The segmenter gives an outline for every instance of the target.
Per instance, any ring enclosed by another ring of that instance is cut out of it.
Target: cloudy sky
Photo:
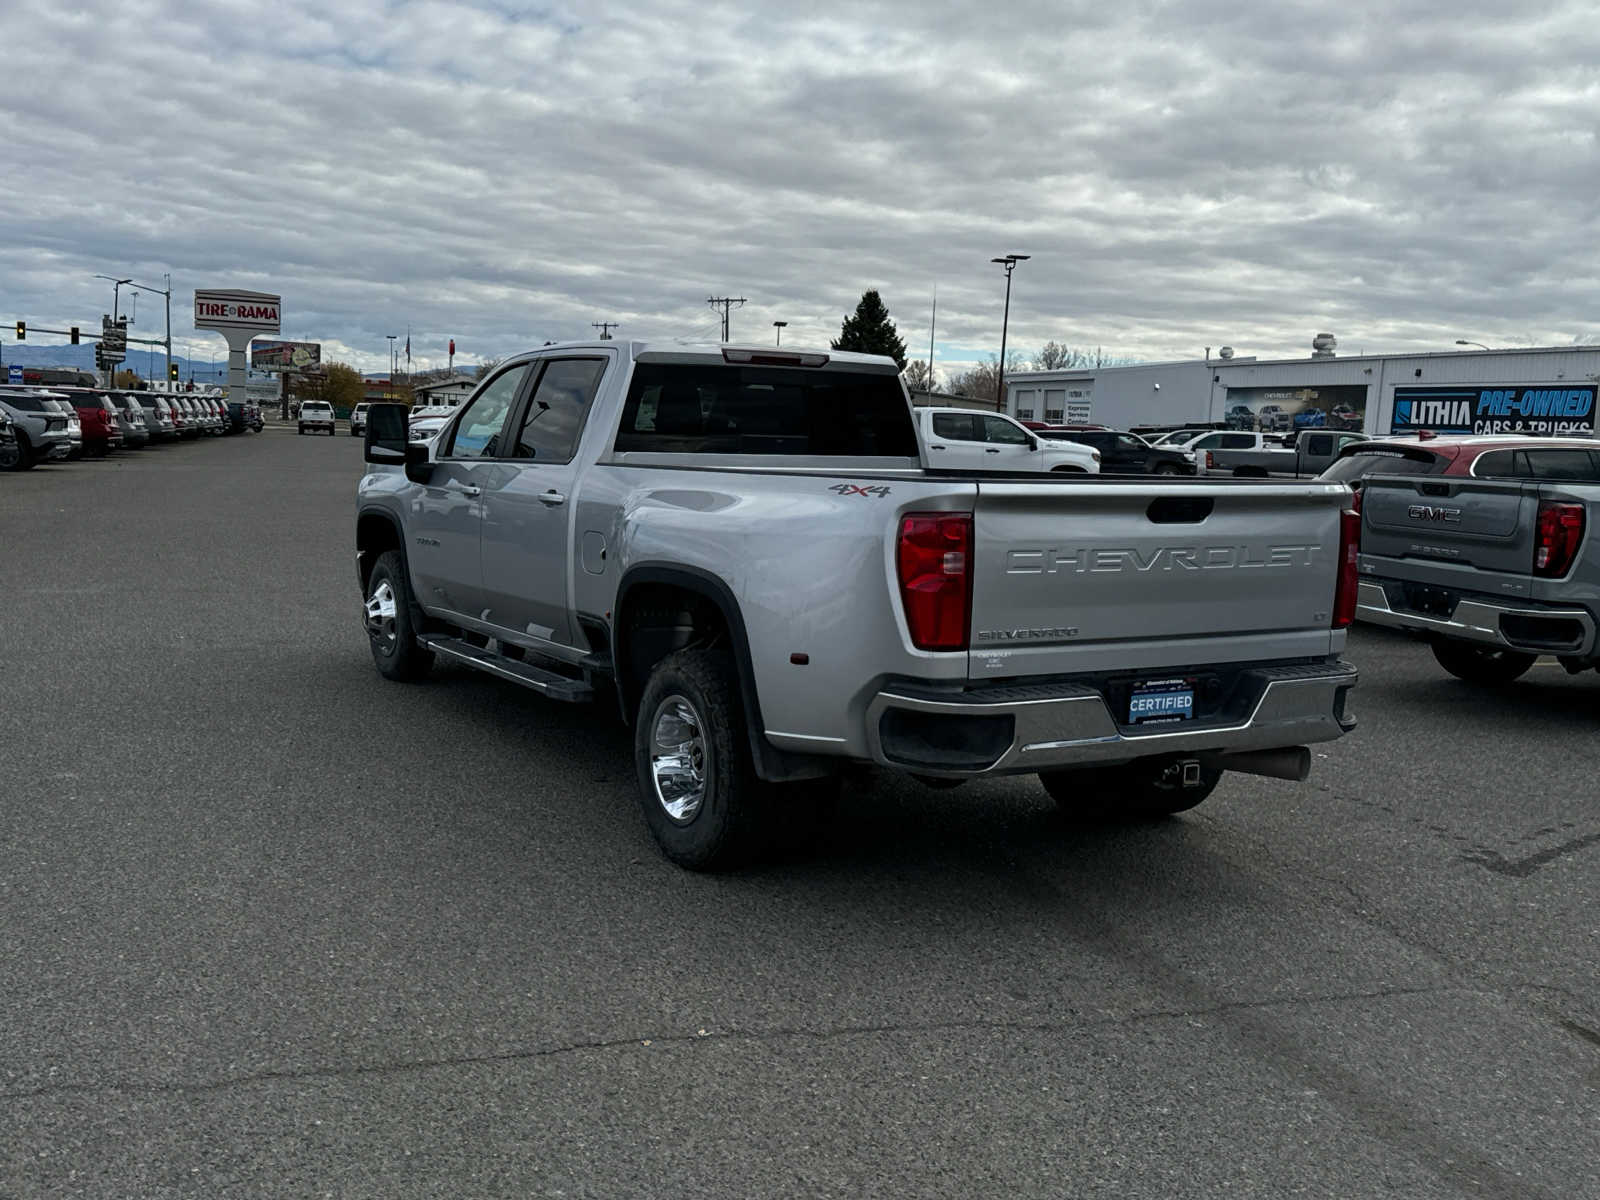
[[[176,341],[202,355],[222,339],[191,329],[193,288],[235,285],[284,295],[285,332],[366,369],[387,365],[386,335],[410,328],[415,359],[440,365],[449,336],[466,362],[619,323],[618,337],[711,339],[718,330],[707,296],[748,297],[732,318],[735,340],[765,340],[786,319],[785,343],[823,343],[866,287],[878,287],[915,355],[927,354],[930,303],[938,286],[938,366],[970,362],[998,350],[1004,285],[996,254],[1030,253],[1014,278],[1009,345],[1030,353],[1048,338],[1140,359],[1184,358],[1229,343],[1241,354],[1298,355],[1325,329],[1348,351],[1449,349],[1457,336],[1494,345],[1562,344],[1600,337],[1600,66],[1600,22],[1591,3],[1297,4],[1274,0],[793,3],[634,0],[627,5],[499,2],[10,0],[5,17],[6,184],[0,191],[0,316],[39,325],[92,322],[112,299],[98,272],[154,282],[172,272]],[[155,333],[153,297],[143,297],[139,331]]]

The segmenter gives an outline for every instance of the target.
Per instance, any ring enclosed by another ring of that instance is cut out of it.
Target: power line
[[[747,303],[746,297],[709,297],[707,303],[713,308],[720,306],[722,310],[721,325],[721,340],[726,343],[730,337],[729,313],[734,303],[741,307]]]
[[[600,330],[600,340],[611,340],[610,334],[610,330],[618,327],[619,323],[615,322],[599,322],[595,323],[591,323],[591,327]]]

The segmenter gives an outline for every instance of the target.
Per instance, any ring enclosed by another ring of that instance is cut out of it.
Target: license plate
[[[1193,718],[1194,681],[1187,679],[1168,679],[1135,684],[1129,702],[1129,723],[1135,725],[1186,721]]]

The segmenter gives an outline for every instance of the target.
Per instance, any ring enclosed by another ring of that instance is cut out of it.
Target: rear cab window
[[[653,452],[725,455],[918,458],[919,448],[907,401],[897,376],[885,373],[713,362],[661,363],[637,362],[624,406],[614,446],[616,453]],[[960,418],[961,414],[934,414],[936,436],[958,436],[938,433],[941,416]],[[965,439],[972,440],[972,421],[967,419]]]

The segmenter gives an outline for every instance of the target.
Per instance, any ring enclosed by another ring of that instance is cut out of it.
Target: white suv
[[[335,418],[331,403],[319,401],[309,401],[301,404],[298,416],[298,434],[305,434],[308,429],[325,431],[330,435],[335,434]]]

